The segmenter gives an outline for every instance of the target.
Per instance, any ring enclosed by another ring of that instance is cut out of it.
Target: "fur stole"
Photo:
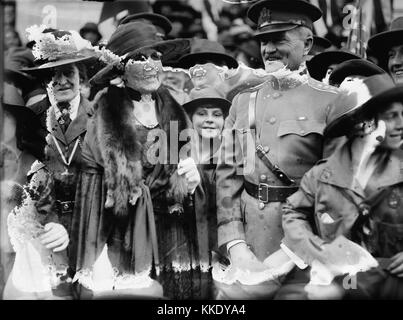
[[[142,178],[142,146],[138,140],[133,112],[133,94],[128,91],[132,89],[112,86],[98,93],[94,101],[95,119],[97,123],[97,130],[96,134],[99,142],[99,146],[104,163],[104,170],[107,193],[105,207],[113,209],[115,215],[126,215],[128,203],[134,205],[141,194],[140,182]],[[153,96],[156,101],[157,116],[160,127],[167,133],[167,141],[170,142],[170,121],[178,121],[179,132],[190,127],[190,122],[182,107],[177,103],[165,88],[161,86]],[[167,200],[171,203],[182,203],[187,193],[187,188],[184,178],[176,174],[177,164],[166,164],[164,169],[169,177],[169,185],[166,190]]]

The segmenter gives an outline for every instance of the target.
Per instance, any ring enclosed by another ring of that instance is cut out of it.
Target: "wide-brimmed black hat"
[[[324,131],[324,135],[328,138],[331,138],[345,135],[352,131],[355,125],[363,121],[372,119],[377,114],[384,111],[392,102],[398,101],[403,102],[403,86],[396,86],[392,79],[388,74],[384,73],[369,77],[353,85],[349,91],[344,91],[336,98],[334,107],[328,117],[328,124]]]
[[[321,82],[323,78],[324,78],[329,67],[333,64],[339,64],[345,61],[355,59],[361,59],[361,57],[350,52],[342,50],[333,50],[331,51],[325,51],[314,56],[311,60],[306,62],[309,73],[311,77]]]
[[[185,55],[180,58],[177,65],[182,68],[188,69],[193,66],[197,64],[202,64],[210,61],[217,64],[223,64],[230,68],[238,68],[238,62],[231,56],[227,54],[225,49],[222,45],[217,42],[205,39],[193,39],[191,46],[191,52]]]
[[[390,29],[389,31],[382,32],[375,35],[369,39],[368,43],[368,47],[378,60],[380,65],[387,70],[388,51],[394,46],[399,45],[403,45],[403,17],[398,17],[391,22]]]
[[[155,26],[149,23],[138,21],[134,21],[119,25],[115,31],[111,36],[105,48],[110,51],[115,55],[120,57],[124,56],[123,63],[134,56],[142,50],[149,49],[154,49],[162,54],[162,63],[167,66],[175,64],[179,57],[186,53],[190,52],[190,39],[178,39],[161,41]],[[111,79],[117,76],[119,71],[112,65],[108,65],[98,72],[90,81],[95,85],[100,85],[104,83],[104,80]]]
[[[95,59],[95,52],[89,41],[84,39],[75,31],[55,30],[53,29],[49,32],[42,32],[39,27],[34,26],[26,30],[30,32],[29,39],[35,41],[34,47],[32,52],[35,58],[35,67],[25,68],[21,69],[20,71],[31,73],[35,75],[53,68],[64,65],[80,62],[88,62],[93,59]]]
[[[189,95],[190,101],[184,104],[183,107],[188,114],[191,115],[196,111],[197,107],[216,107],[220,108],[223,112],[225,117],[228,113],[229,109],[231,105],[231,102],[224,98],[222,94],[217,90],[213,87],[209,87],[197,88],[193,88]]]
[[[329,78],[329,84],[335,86],[339,86],[343,82],[346,77],[351,76],[358,76],[369,77],[378,74],[382,74],[386,72],[381,68],[375,64],[367,60],[363,59],[355,59],[351,60],[345,61],[339,64],[333,71]]]
[[[20,71],[20,69],[25,68],[29,68],[34,66],[34,57],[31,50],[25,47],[15,47],[10,49],[5,57],[4,63],[5,71],[4,69],[5,81],[14,83],[16,86],[22,89],[27,89],[33,86],[35,79],[34,77],[26,73]]]
[[[258,26],[258,30],[255,34],[255,36],[260,36],[271,33],[287,31],[295,28],[299,26],[303,26],[313,30],[313,22],[319,19],[322,15],[322,11],[317,7],[304,0],[263,0],[252,5],[247,12],[247,16]]]
[[[148,22],[161,29],[163,32],[164,37],[169,34],[172,29],[172,25],[169,19],[162,15],[156,13],[148,12],[144,12],[142,13],[138,13],[129,15],[124,18],[120,21],[119,25],[125,24],[130,22],[139,21]]]
[[[89,22],[85,24],[79,31],[81,37],[84,37],[85,33],[88,32],[92,32],[98,35],[99,40],[102,39],[102,36],[100,32],[99,31],[97,23]]]

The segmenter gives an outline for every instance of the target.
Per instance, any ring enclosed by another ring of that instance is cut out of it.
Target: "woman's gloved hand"
[[[53,252],[57,252],[62,251],[66,249],[69,243],[69,237],[67,231],[62,224],[50,222],[44,226],[44,232],[39,238],[40,242],[48,249],[52,250]]]
[[[201,179],[200,175],[195,162],[191,157],[179,161],[177,173],[181,176],[184,176],[188,187],[188,191],[189,193],[193,193],[199,183],[200,183]]]

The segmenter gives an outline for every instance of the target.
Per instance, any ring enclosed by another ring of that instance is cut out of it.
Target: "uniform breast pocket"
[[[280,167],[284,169],[292,177],[300,177],[318,161],[322,158],[323,152],[323,132],[325,124],[316,120],[308,120],[287,120],[280,123],[277,133],[278,141],[278,153],[277,155]]]
[[[325,125],[324,123],[316,120],[285,120],[280,123],[277,136],[279,137],[283,137],[287,135],[295,135],[303,137],[310,135],[310,134],[314,134],[322,136]]]

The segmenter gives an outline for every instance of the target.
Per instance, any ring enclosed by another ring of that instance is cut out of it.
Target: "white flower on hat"
[[[53,33],[43,33],[44,29],[49,28],[45,25],[34,25],[26,29],[28,35],[28,39],[35,42],[32,52],[36,60],[56,60],[58,57],[70,54],[74,54],[86,49],[93,50],[91,43],[87,40],[83,39],[76,31],[67,31],[71,34],[65,34],[60,38],[56,39]]]

